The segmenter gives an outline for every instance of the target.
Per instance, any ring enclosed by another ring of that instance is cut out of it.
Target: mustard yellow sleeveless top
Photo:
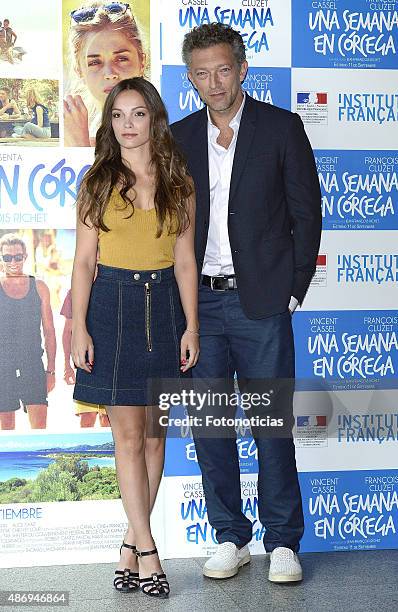
[[[99,263],[104,265],[135,270],[149,270],[166,268],[174,265],[174,248],[176,240],[176,233],[168,235],[168,226],[166,221],[160,238],[156,238],[157,224],[156,209],[145,210],[135,207],[133,215],[131,206],[126,206],[118,190],[114,188],[108,203],[104,216],[104,222],[110,231],[106,232],[99,230]]]

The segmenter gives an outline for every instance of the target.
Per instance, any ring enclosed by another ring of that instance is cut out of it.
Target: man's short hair
[[[0,239],[0,254],[2,254],[3,248],[5,246],[9,246],[20,245],[23,251],[23,254],[26,255],[26,245],[24,241],[17,235],[16,234],[8,233],[9,234],[4,234]]]
[[[182,57],[185,64],[189,67],[191,60],[191,54],[194,49],[203,49],[220,44],[226,44],[230,45],[237,64],[241,66],[246,59],[246,55],[244,43],[241,35],[236,30],[225,24],[216,22],[209,24],[203,24],[193,29],[185,34],[182,47]]]
[[[11,90],[10,89],[9,87],[5,86],[0,86],[0,91],[4,91],[5,92],[9,95]]]

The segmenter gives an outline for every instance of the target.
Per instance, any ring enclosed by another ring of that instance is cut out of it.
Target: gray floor
[[[181,559],[164,561],[164,565],[172,590],[169,600],[157,601],[140,593],[122,594],[115,592],[112,586],[114,566],[109,564],[44,567],[9,569],[1,570],[1,589],[31,590],[60,589],[70,591],[70,607],[25,606],[17,607],[22,611],[50,612],[56,609],[77,612],[118,612],[142,610],[164,610],[176,612],[235,612],[241,610],[280,612],[396,612],[398,608],[398,551],[369,551],[344,553],[309,553],[300,555],[305,579],[300,585],[273,585],[266,580],[268,559],[262,556],[253,557],[250,564],[241,569],[238,576],[227,580],[212,580],[204,578],[200,572],[204,559]]]

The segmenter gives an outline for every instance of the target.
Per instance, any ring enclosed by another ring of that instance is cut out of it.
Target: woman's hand
[[[85,328],[79,328],[72,331],[71,354],[75,366],[84,370],[90,374],[94,363],[94,347],[92,339]],[[86,352],[88,355],[88,363],[86,360]]]
[[[181,362],[182,366],[180,368],[181,372],[186,372],[190,368],[196,365],[199,355],[199,335],[197,332],[191,331],[187,329],[184,333],[181,339]],[[187,360],[187,351],[189,351],[189,357]]]
[[[80,95],[67,95],[64,101],[64,134],[65,146],[84,146],[89,147],[90,143],[88,121],[88,111]]]

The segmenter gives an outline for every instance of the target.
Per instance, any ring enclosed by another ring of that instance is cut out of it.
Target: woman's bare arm
[[[93,361],[94,357],[94,348],[90,337],[87,332],[86,323],[86,317],[92,284],[96,268],[98,241],[98,232],[96,228],[86,226],[78,218],[76,233],[76,246],[72,277],[72,357],[75,365],[88,371],[91,371],[90,365]],[[89,364],[86,363],[86,352],[88,352]]]
[[[43,127],[44,120],[43,119],[43,110],[40,106],[36,109],[37,119],[38,124],[37,122],[38,127]]]
[[[197,267],[194,250],[195,214],[195,198],[193,194],[188,201],[188,212],[190,220],[190,224],[183,234],[177,238],[175,248],[175,275],[178,286],[182,304],[186,319],[187,329],[182,338],[181,345],[181,360],[183,364],[186,357],[186,351],[189,350],[189,360],[181,369],[184,371],[196,364],[199,354],[199,348],[198,333],[199,329],[198,314],[198,290]]]

